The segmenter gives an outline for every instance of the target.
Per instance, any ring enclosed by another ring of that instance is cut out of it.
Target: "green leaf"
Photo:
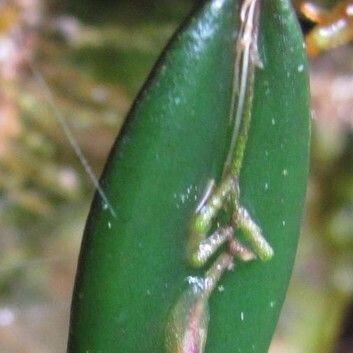
[[[229,123],[235,36],[239,25],[237,18],[238,0],[209,0],[195,12],[171,41],[135,102],[111,154],[102,179],[102,184],[117,215],[113,217],[97,195],[94,200],[83,239],[73,299],[68,353],[164,353],[164,333],[168,312],[187,287],[186,276],[203,274],[207,268],[196,271],[188,266],[185,257],[187,230],[191,216],[209,180],[213,178],[219,181],[228,151],[232,128]],[[268,348],[284,298],[295,255],[305,192],[308,164],[309,114],[307,69],[300,31],[288,1],[280,0],[262,1],[259,47],[264,66],[256,75],[252,123],[240,177],[241,200],[260,225],[275,251],[273,259],[265,264],[259,261],[235,265],[234,271],[225,273],[220,282],[224,290],[213,293],[210,300],[210,321],[206,350],[210,353],[264,353]]]

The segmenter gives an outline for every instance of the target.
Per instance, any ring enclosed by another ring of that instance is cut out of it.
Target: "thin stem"
[[[241,20],[242,22],[237,43],[237,56],[235,61],[234,78],[233,93],[231,101],[232,107],[235,103],[235,97],[238,95],[237,105],[235,115],[233,132],[228,155],[225,167],[225,173],[229,172],[236,177],[239,176],[251,121],[251,110],[252,106],[255,69],[257,54],[257,36],[258,28],[259,8],[257,0],[245,0],[242,5],[241,10]]]

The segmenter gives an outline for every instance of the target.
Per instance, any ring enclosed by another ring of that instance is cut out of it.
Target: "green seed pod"
[[[166,353],[200,353],[204,352],[207,335],[209,319],[209,315],[207,298],[203,298],[202,294],[193,288],[189,288],[180,298],[171,313],[166,326]]]

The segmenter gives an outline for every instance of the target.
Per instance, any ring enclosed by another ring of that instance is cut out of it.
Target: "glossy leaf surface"
[[[73,301],[68,352],[73,353],[139,353],[164,353],[164,331],[168,312],[187,285],[185,278],[190,275],[202,275],[206,269],[196,271],[188,266],[185,260],[185,249],[188,223],[208,181],[213,178],[220,179],[230,140],[231,127],[229,121],[234,53],[234,39],[238,29],[237,14],[238,0],[209,0],[196,11],[174,38],[164,53],[137,99],[111,154],[102,179],[102,184],[117,215],[115,219],[97,196],[94,200],[83,240]],[[262,3],[259,45],[264,68],[257,70],[252,123],[240,180],[241,200],[261,226],[275,251],[274,260],[265,264],[258,262],[236,265],[235,270],[224,275],[220,284],[224,290],[215,292],[211,297],[209,333],[205,351],[214,353],[241,352],[266,352],[274,330],[287,286],[296,249],[307,176],[309,131],[307,74],[300,32],[287,1],[267,0]]]

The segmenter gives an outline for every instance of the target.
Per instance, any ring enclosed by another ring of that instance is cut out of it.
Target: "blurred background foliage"
[[[45,78],[54,98],[56,110],[62,113],[96,173],[100,173],[110,148],[134,97],[168,38],[197,1],[187,0],[88,0],[84,1],[64,0],[0,0],[0,309],[0,353],[57,353],[65,351],[70,300],[81,236],[94,189],[57,120],[48,100],[48,93],[36,78],[35,71],[40,72]],[[294,275],[270,353],[353,353],[353,59],[353,47],[348,45],[322,55],[311,61],[311,81],[313,120],[312,163],[304,225]]]

